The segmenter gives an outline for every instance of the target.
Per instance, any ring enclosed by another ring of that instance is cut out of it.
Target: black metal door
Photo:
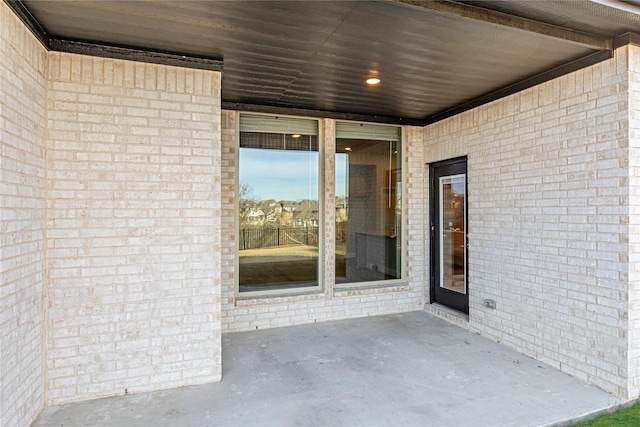
[[[431,301],[436,302],[466,313],[469,311],[467,268],[467,190],[467,162],[465,157],[437,163],[430,165],[431,190]]]

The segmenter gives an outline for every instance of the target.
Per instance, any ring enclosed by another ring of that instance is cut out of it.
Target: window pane
[[[464,174],[439,177],[439,230],[442,230],[440,237],[440,276],[439,286],[459,293],[466,294],[466,236],[465,232],[466,214],[465,204],[466,194],[466,179]]]
[[[385,141],[370,139],[343,138],[339,133],[336,142],[336,239],[336,283],[346,283],[401,279],[401,145],[398,140]]]
[[[239,206],[239,278],[240,292],[318,286],[318,252],[319,222],[318,189],[318,136],[299,133],[244,132],[241,127],[239,157],[239,177],[240,183]]]

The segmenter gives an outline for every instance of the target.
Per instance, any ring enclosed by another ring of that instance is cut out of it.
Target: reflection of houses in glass
[[[270,223],[277,225],[288,226],[292,225],[293,213],[293,206],[285,206],[285,202],[280,202],[279,206],[275,208],[270,218],[269,224]]]
[[[250,226],[293,226],[304,227],[311,226],[318,227],[318,202],[314,200],[290,201],[283,201],[277,202],[271,199],[263,201],[255,202],[255,206],[247,208],[245,213],[241,215],[241,225]]]
[[[271,222],[279,225],[290,226],[317,226],[318,222],[318,206],[317,201],[305,201],[299,202],[283,201],[275,208],[270,217]]]
[[[251,208],[246,216],[246,222],[250,225],[260,225],[264,223],[265,215],[263,211],[261,209]]]
[[[293,222],[293,226],[318,226],[319,211],[318,208],[318,202],[314,200],[303,200],[299,202],[296,202],[294,206],[292,206]]]

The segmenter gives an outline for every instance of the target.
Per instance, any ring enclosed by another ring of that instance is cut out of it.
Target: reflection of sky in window
[[[307,199],[312,200],[318,200],[318,152],[312,152],[241,148],[239,153],[240,163],[240,183],[249,185],[253,197],[259,200],[266,200],[270,199],[294,201]],[[336,196],[346,195],[346,175],[348,156],[344,154],[336,154]]]
[[[240,167],[240,183],[248,185],[253,196],[260,201],[269,199],[295,201],[307,199],[312,200],[318,200],[318,152],[272,150],[241,148],[239,153]]]
[[[453,187],[452,190],[454,194],[459,195],[464,195],[465,193],[465,186],[464,182],[460,183],[454,183],[452,187]]]
[[[336,179],[335,184],[335,196],[346,196],[346,175],[347,171],[348,155],[343,153],[336,153],[335,164]]]
[[[462,175],[455,175],[443,177],[440,178],[441,183],[449,186],[448,191],[456,195],[461,196],[465,196],[465,177],[462,173]]]

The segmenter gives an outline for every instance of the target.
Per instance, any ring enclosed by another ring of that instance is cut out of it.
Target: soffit
[[[427,2],[370,1],[364,2],[250,1],[40,1],[26,0],[22,2],[51,38],[86,42],[223,60],[222,99],[229,104],[244,104],[405,119],[414,121],[436,116],[506,87],[605,49],[485,20],[466,17],[435,9]],[[531,8],[528,1],[515,1],[506,12],[554,23],[553,18],[559,2],[549,2],[549,8]],[[576,29],[591,29],[596,23],[582,17],[581,0],[574,3]],[[633,24],[626,22],[597,33],[611,38]],[[383,80],[378,87],[368,87],[363,80],[375,73]],[[503,2],[474,2],[478,7],[497,9]],[[559,20],[563,26],[569,20]]]

